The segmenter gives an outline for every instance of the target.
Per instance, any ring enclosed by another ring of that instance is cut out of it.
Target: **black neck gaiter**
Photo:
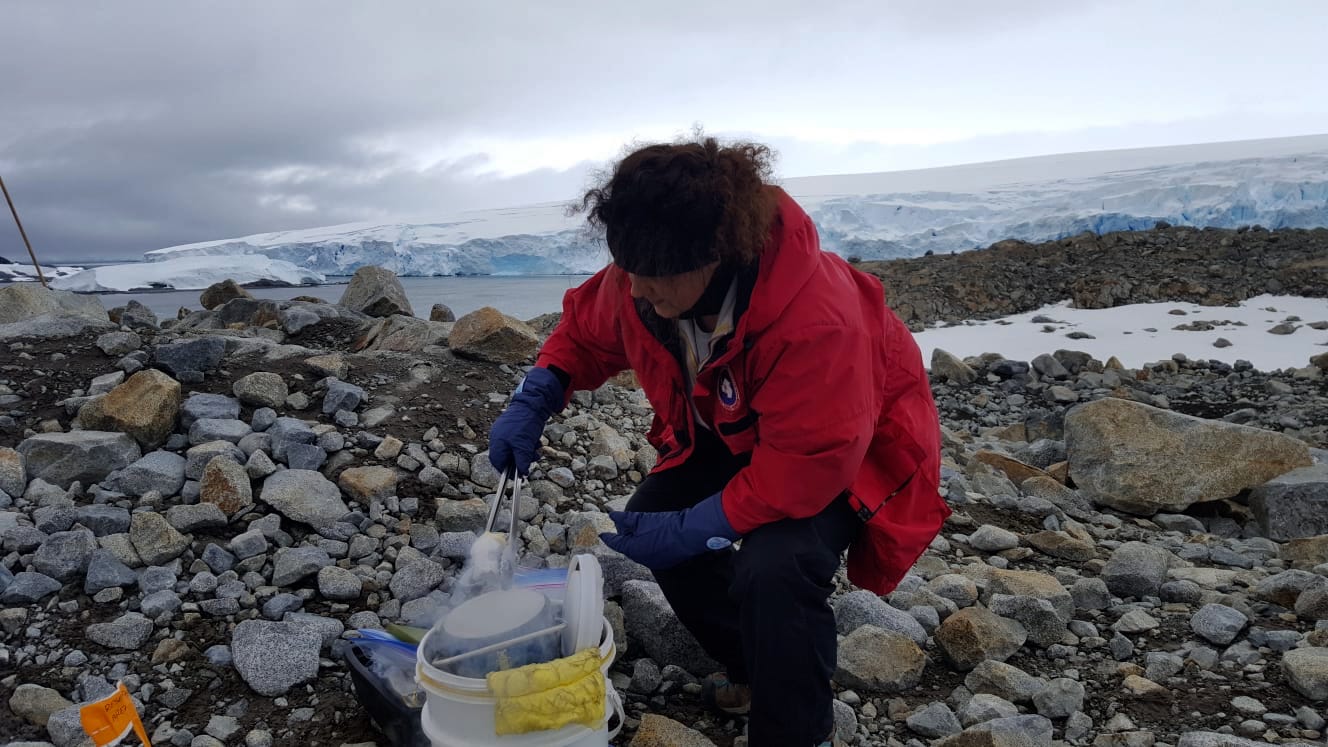
[[[719,314],[736,272],[735,268],[722,263],[717,269],[702,295],[693,307],[679,315],[679,318],[690,320],[702,317]]]

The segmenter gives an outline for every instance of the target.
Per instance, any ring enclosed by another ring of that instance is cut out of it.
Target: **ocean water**
[[[564,294],[590,277],[579,275],[509,277],[483,276],[453,277],[401,277],[401,283],[417,317],[428,318],[432,304],[443,303],[449,306],[458,317],[485,306],[492,306],[510,316],[525,320],[550,312],[560,311]],[[180,290],[97,294],[108,309],[127,304],[129,300],[136,300],[148,307],[161,319],[175,318],[180,307],[199,310],[201,290]],[[334,303],[340,300],[350,278],[329,278],[332,284],[289,288],[252,288],[248,291],[257,298],[283,300],[303,295],[321,298]]]

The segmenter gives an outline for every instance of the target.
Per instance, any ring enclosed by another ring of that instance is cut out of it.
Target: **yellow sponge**
[[[489,689],[496,695],[495,732],[500,736],[559,729],[571,724],[578,724],[593,729],[601,725],[605,715],[605,682],[600,667],[599,651],[587,649],[571,656],[545,663],[528,665],[515,669],[490,673],[486,678]]]

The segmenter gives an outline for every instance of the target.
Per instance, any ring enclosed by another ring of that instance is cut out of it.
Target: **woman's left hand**
[[[617,529],[617,533],[604,533],[599,536],[606,545],[652,570],[666,570],[706,551],[726,549],[741,536],[733,529],[723,511],[721,495],[717,493],[687,510],[664,512],[613,512],[609,514]]]

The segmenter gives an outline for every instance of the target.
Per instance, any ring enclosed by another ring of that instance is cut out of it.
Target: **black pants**
[[[725,666],[731,681],[750,684],[753,692],[748,734],[750,747],[807,746],[819,744],[833,729],[831,680],[836,667],[837,640],[834,614],[828,603],[842,554],[857,534],[861,523],[842,497],[818,515],[807,519],[787,519],[759,527],[744,537],[740,549],[710,552],[654,576],[678,617],[710,655]],[[748,459],[731,455],[718,438],[702,429],[696,451],[686,463],[646,478],[629,501],[628,510],[648,512],[682,510],[721,490]]]

